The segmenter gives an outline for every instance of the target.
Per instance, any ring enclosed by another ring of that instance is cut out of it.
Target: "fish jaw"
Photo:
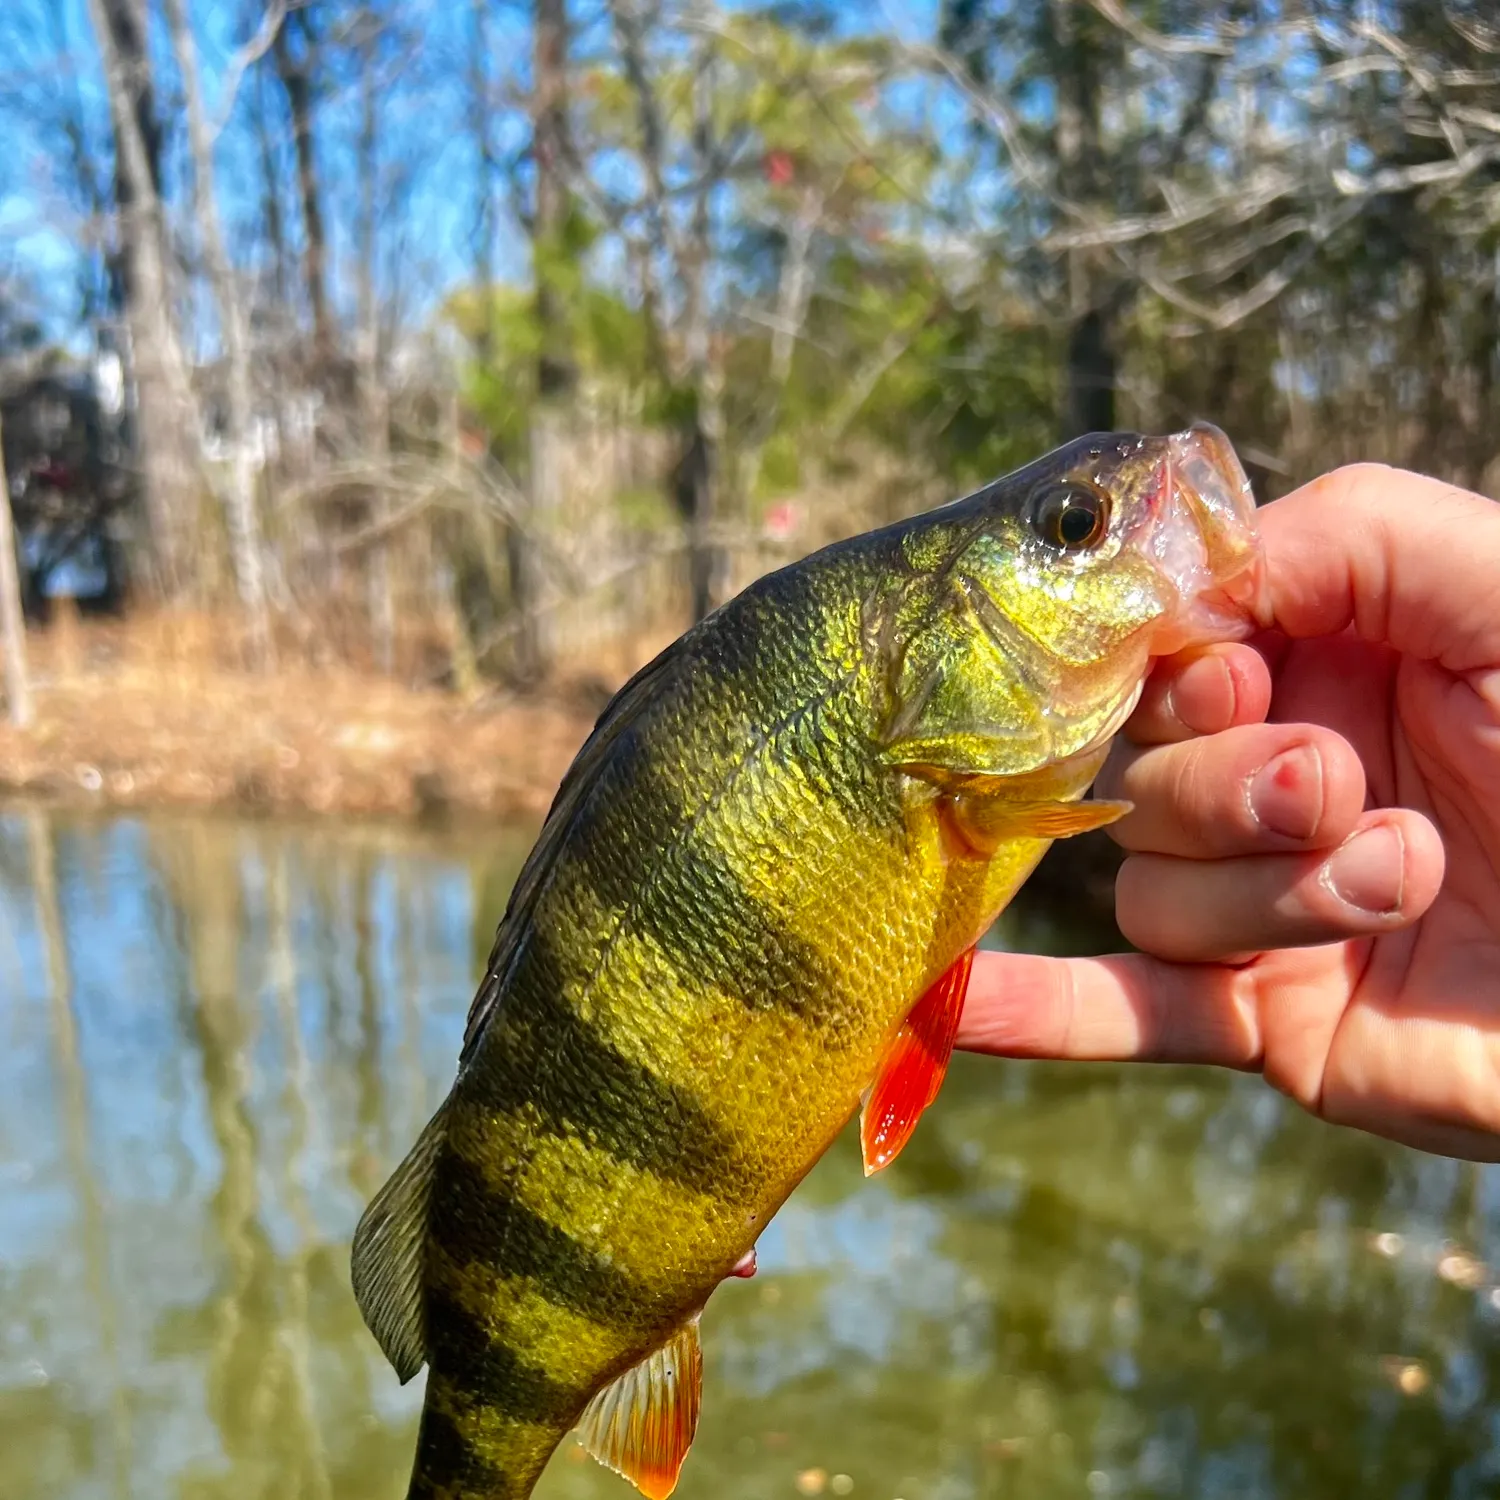
[[[1199,423],[1164,440],[1152,503],[1147,508],[1138,545],[1176,590],[1177,605],[1151,628],[1147,649],[1153,657],[1215,642],[1246,639],[1264,618],[1264,570],[1251,485],[1225,434],[1208,423]]]

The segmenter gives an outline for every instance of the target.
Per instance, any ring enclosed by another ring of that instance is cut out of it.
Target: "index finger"
[[[1296,638],[1337,634],[1352,626],[1360,637],[1465,673],[1500,661],[1500,615],[1493,600],[1500,571],[1500,504],[1434,479],[1381,465],[1363,464],[1337,469],[1259,511],[1266,563],[1261,623]]]

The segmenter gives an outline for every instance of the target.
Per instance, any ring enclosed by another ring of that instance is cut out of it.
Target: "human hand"
[[[975,965],[957,1045],[1012,1057],[1194,1061],[1262,1071],[1270,1082],[1319,1116],[1450,1156],[1500,1161],[1500,505],[1430,479],[1377,466],[1354,466],[1330,474],[1260,511],[1272,629],[1252,645],[1217,646],[1160,662],[1100,781],[1100,795],[1133,800],[1136,810],[1111,830],[1129,853],[1116,884],[1118,924],[1141,954],[1075,961],[982,952]]]

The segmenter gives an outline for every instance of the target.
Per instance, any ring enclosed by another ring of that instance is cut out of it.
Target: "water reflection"
[[[904,1500],[1055,1500],[1072,1496],[1481,1497],[1500,1485],[1500,1174],[1421,1157],[1304,1121],[1256,1081],[1177,1070],[1071,1069],[964,1061],[897,1167],[868,1184],[846,1139],[815,1172],[761,1241],[759,1278],[727,1287],[705,1318],[710,1380],[703,1429],[680,1490],[685,1500],[830,1493]],[[0,815],[0,1497],[401,1500],[420,1392],[400,1389],[361,1327],[347,1287],[347,1241],[362,1205],[447,1087],[476,970],[527,842],[526,831],[474,838],[193,820],[88,820],[23,809]],[[544,1481],[541,1500],[625,1500],[624,1483],[565,1452]]]

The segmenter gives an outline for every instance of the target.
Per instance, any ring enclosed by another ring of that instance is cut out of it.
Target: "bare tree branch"
[[[1130,15],[1119,0],[1088,0],[1095,10],[1139,44],[1154,53],[1168,57],[1199,55],[1203,56],[1226,57],[1233,54],[1233,42],[1224,38],[1198,38],[1170,35],[1153,30]]]
[[[212,147],[218,140],[233,114],[241,84],[248,69],[263,58],[274,45],[289,8],[303,4],[306,0],[267,0],[266,10],[254,36],[235,51],[226,64],[221,90],[222,96],[217,120],[208,132],[208,144]]]

